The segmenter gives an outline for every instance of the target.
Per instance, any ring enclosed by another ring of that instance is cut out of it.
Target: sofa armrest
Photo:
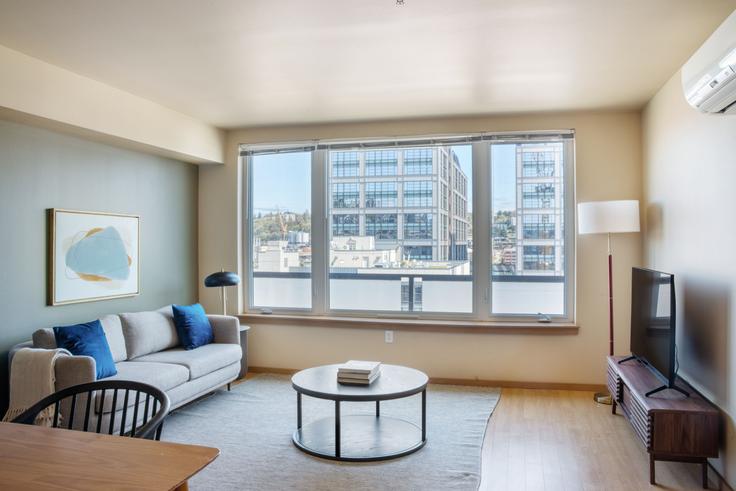
[[[13,358],[18,351],[25,348],[33,348],[33,342],[31,341],[21,343],[17,344],[11,348],[8,354],[8,374],[12,366],[12,362]]]
[[[96,363],[93,357],[86,356],[62,356],[57,358],[55,363],[56,387],[56,391],[75,385],[92,382],[96,381]]]
[[[215,343],[235,344],[240,345],[240,323],[238,318],[233,316],[219,315],[207,315],[213,330],[214,338]]]

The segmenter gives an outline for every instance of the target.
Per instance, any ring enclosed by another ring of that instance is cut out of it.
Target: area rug
[[[487,422],[499,399],[499,390],[491,388],[441,385],[429,385],[427,392],[427,445],[416,453],[391,461],[364,463],[347,463],[330,461],[310,456],[297,449],[290,440],[296,425],[296,396],[288,376],[261,374],[233,387],[232,392],[220,391],[204,399],[179,409],[169,416],[164,425],[162,440],[218,447],[221,452],[217,460],[190,480],[190,489],[195,490],[430,490],[476,490],[480,481],[481,448]],[[381,415],[400,417],[419,424],[421,419],[421,397],[417,395],[409,398],[382,402]],[[303,424],[334,414],[334,403],[303,396]],[[374,403],[341,403],[341,414],[370,414],[375,408]]]

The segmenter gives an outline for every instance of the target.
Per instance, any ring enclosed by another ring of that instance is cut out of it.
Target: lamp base
[[[600,393],[595,393],[593,399],[599,404],[608,405],[612,405],[613,401],[613,399],[611,395],[605,392],[598,392]]]

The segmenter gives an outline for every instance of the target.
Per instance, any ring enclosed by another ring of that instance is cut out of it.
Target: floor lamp
[[[583,202],[578,204],[578,234],[608,234],[608,286],[609,308],[609,355],[614,356],[614,322],[613,299],[613,263],[612,234],[640,232],[639,204],[638,200],[618,200],[614,201]],[[611,394],[606,393],[596,393],[594,397],[597,402],[605,404],[612,404]]]

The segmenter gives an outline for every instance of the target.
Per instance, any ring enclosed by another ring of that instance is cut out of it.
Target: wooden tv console
[[[678,379],[677,385],[690,392],[689,398],[669,388],[646,398],[645,393],[662,385],[662,381],[656,377],[653,372],[636,359],[618,363],[626,357],[609,356],[607,360],[607,386],[613,397],[612,413],[616,414],[617,406],[621,408],[624,415],[646,447],[650,461],[650,483],[655,485],[655,460],[701,463],[702,467],[702,486],[708,488],[707,467],[707,458],[718,457],[719,413],[715,406],[701,396],[683,381]]]

